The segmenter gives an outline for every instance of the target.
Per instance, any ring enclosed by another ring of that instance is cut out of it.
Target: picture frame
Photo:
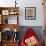
[[[36,20],[36,7],[25,7],[25,19],[28,20]]]
[[[15,10],[10,10],[9,13],[11,15],[17,15],[18,12]]]
[[[2,10],[2,15],[9,15],[9,10]]]

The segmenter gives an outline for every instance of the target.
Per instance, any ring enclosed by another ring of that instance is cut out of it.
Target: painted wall
[[[41,43],[43,43],[43,36],[44,38],[43,33],[42,26],[21,26],[20,29],[19,35],[20,43],[22,39],[24,35],[24,34],[27,30],[28,28],[32,28],[35,33],[36,33],[38,38]]]
[[[44,22],[43,24],[43,9],[42,2],[44,1],[40,0],[17,0],[17,4],[18,2],[17,7],[18,5],[20,9],[19,10],[19,16],[20,14],[19,18],[19,22],[20,26],[43,26]],[[36,7],[36,20],[25,20],[25,7]],[[14,1],[16,0],[8,0],[10,1],[6,0],[0,0],[0,6],[4,7],[5,5],[5,7],[9,6],[7,7],[11,6],[15,6],[15,5]],[[11,16],[11,18],[12,18],[12,17]],[[10,19],[9,18],[9,20],[10,20]],[[13,22],[14,22],[14,21],[13,20]]]
[[[39,26],[43,26],[44,23],[43,22],[44,18],[43,13],[43,9],[42,2],[44,1],[40,0],[17,0],[17,4],[18,2],[17,6],[19,6],[19,16],[20,14],[19,18],[19,22],[20,26],[32,26],[34,27],[30,27],[34,29],[38,36],[41,42],[43,41],[42,37],[43,39],[43,33],[42,35],[43,32],[42,27],[37,27]],[[36,7],[36,20],[25,20],[25,7]],[[16,0],[0,0],[0,7],[4,7],[5,6],[6,7],[15,6],[15,5],[14,1]],[[26,28],[27,29],[29,27],[20,27],[20,35],[21,37],[20,38],[21,40],[23,33],[21,32],[24,32]],[[13,16],[14,20],[13,18],[14,21],[11,21],[12,16],[11,18],[11,16],[7,18],[9,18],[9,24],[10,22],[10,21],[15,23],[15,16],[14,18]],[[36,26],[36,27],[35,28],[35,26]],[[21,35],[21,34],[22,34],[22,35]]]

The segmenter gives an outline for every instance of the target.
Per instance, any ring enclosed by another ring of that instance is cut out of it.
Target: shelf
[[[16,41],[9,40],[11,41],[2,41],[5,43],[14,43],[12,42],[16,43],[14,42],[19,42],[19,40],[14,40]]]
[[[19,25],[17,24],[0,24],[1,30],[5,29],[6,28],[12,29],[14,32],[14,29],[16,29],[18,33],[19,29]]]
[[[11,9],[9,10],[14,9],[19,9],[19,7],[0,7],[1,10]]]
[[[15,41],[13,41],[9,42],[11,41],[7,42],[2,42],[3,46],[18,46],[18,41],[13,42]]]
[[[18,17],[19,17],[19,7],[0,7],[0,22],[1,24],[0,24],[0,32],[1,32],[0,35],[1,38],[0,38],[0,42],[1,43],[0,46],[18,46],[18,42],[20,41],[18,40],[18,32],[19,32],[20,27],[18,23]],[[5,35],[7,35],[7,39]],[[13,21],[15,22],[13,23]],[[15,38],[15,41],[14,41]],[[7,31],[5,32],[5,31]],[[9,40],[7,41],[7,40]],[[11,18],[10,17],[11,17]],[[10,29],[10,30],[9,29]],[[13,31],[13,32],[12,31]],[[8,32],[8,33],[7,32]],[[11,33],[12,32],[12,33]],[[5,33],[6,33],[6,34]],[[5,34],[5,35],[4,34]],[[3,36],[4,36],[4,37]],[[16,37],[15,37],[16,36]],[[6,39],[5,38],[6,38]],[[17,41],[16,41],[17,40]]]
[[[18,14],[19,7],[0,7],[0,14],[4,15],[5,15],[5,14],[10,15],[10,13],[12,14],[13,13],[13,15],[19,15],[15,13],[17,12]],[[12,12],[12,13],[11,13],[11,12]],[[3,13],[3,14],[2,14],[2,13]]]

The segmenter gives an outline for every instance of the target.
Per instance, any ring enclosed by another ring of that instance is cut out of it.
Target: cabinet
[[[0,41],[0,46],[18,46],[19,39],[18,38],[19,26],[18,22],[19,14],[19,7],[0,7],[0,38],[1,36]]]

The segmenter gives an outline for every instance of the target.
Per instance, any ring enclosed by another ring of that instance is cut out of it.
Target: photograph
[[[36,20],[36,8],[34,7],[26,7],[25,10],[25,19],[28,20]]]

